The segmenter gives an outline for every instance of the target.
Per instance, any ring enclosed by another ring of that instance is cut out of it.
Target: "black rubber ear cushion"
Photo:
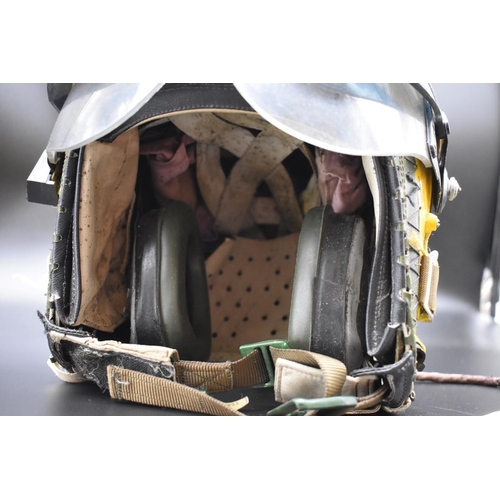
[[[133,260],[131,314],[131,342],[141,344],[166,346],[177,349],[181,359],[206,361],[210,356],[211,344],[211,334],[210,311],[205,264],[198,226],[191,208],[182,202],[170,201],[166,207],[146,213],[139,221],[136,230]]]
[[[304,349],[330,356],[343,362],[347,366],[348,372],[361,367],[366,350],[364,338],[364,320],[368,287],[366,256],[367,247],[365,226],[362,217],[336,214],[329,205],[311,209],[304,219],[299,240],[290,314],[289,331],[289,343],[292,348]]]

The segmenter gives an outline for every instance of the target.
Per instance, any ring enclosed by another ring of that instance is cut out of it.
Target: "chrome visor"
[[[426,122],[423,97],[409,84],[369,83],[236,83],[236,88],[252,107],[265,119],[288,134],[319,147],[346,154],[362,156],[415,156],[427,166],[431,165],[427,145]]]
[[[363,156],[414,156],[431,166],[427,144],[426,123],[423,98],[410,84],[334,83],[236,83],[236,88],[247,102],[265,119],[288,134],[319,147],[347,154]],[[108,134],[137,112],[164,84],[84,83],[74,85],[58,117],[47,146],[47,152],[68,151],[79,148]]]
[[[49,140],[47,148],[47,152],[69,151],[83,146],[104,136],[122,124],[138,110],[162,87],[162,83],[147,84],[139,83],[76,83],[69,94],[59,115]]]

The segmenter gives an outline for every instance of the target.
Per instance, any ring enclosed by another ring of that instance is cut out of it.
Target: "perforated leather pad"
[[[271,339],[286,339],[288,334],[288,322],[298,237],[298,232],[287,236],[271,240],[262,241],[243,238],[227,239],[206,262],[210,300],[212,331],[212,361],[239,359],[239,345]]]

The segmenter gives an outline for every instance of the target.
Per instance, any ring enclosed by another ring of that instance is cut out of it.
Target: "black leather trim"
[[[75,197],[73,209],[72,242],[72,271],[70,295],[71,313],[69,319],[72,325],[75,323],[79,313],[81,305],[81,287],[80,236],[79,216],[80,212],[81,178],[82,180],[82,165],[85,153],[85,148],[82,148],[80,151],[75,184]]]
[[[400,291],[406,289],[406,269],[405,265],[401,263],[400,258],[405,256],[405,235],[403,227],[404,218],[403,213],[403,203],[401,195],[405,196],[405,193],[401,191],[401,184],[399,180],[397,168],[394,165],[394,158],[383,158],[381,163],[385,163],[385,168],[389,195],[389,205],[391,221],[392,283],[393,292],[391,303],[391,324],[398,324],[407,322],[407,303],[400,295]]]
[[[48,318],[38,311],[37,313],[39,318],[42,322],[44,327],[45,332],[53,331],[59,333],[66,335],[82,338],[89,338],[96,337],[95,330],[89,331],[82,329],[76,329],[63,327],[53,324]]]
[[[402,229],[403,215],[403,204],[397,170],[394,165],[393,158],[374,158],[374,163],[381,185],[379,189],[380,203],[380,223],[378,229],[378,243],[375,249],[368,302],[367,321],[366,327],[368,354],[376,358],[381,364],[390,364],[394,362],[395,356],[395,345],[397,326],[407,321],[407,304],[400,295],[400,291],[406,288],[406,270],[404,265],[400,263],[400,258],[405,255],[404,233]]]
[[[217,110],[226,109],[230,110],[253,111],[251,107],[243,98],[232,84],[226,83],[184,83],[180,84],[166,84],[135,114],[119,127],[101,139],[102,142],[111,142],[122,133],[140,123],[157,116],[180,111],[208,109]]]
[[[81,298],[81,284],[79,264],[78,231],[79,195],[80,184],[79,179],[81,162],[83,155],[81,151],[73,151],[67,155],[61,181],[61,192],[58,205],[58,211],[52,253],[50,288],[53,295],[57,314],[63,325],[70,326],[74,324],[78,315]]]
[[[374,248],[373,261],[370,280],[366,320],[366,340],[368,355],[375,356],[387,352],[386,345],[393,345],[395,338],[391,331],[386,331],[386,327],[390,321],[392,285],[391,278],[391,259],[390,244],[391,236],[390,232],[391,226],[390,214],[388,206],[388,194],[384,169],[380,158],[374,158],[374,165],[379,183],[379,220],[377,226],[377,242]],[[394,361],[394,351],[391,358],[378,361],[390,363]]]
[[[87,379],[97,384],[101,389],[105,390],[109,389],[107,374],[107,365],[113,365],[125,369],[132,370],[164,379],[173,380],[175,376],[175,369],[173,365],[150,361],[131,355],[109,351],[107,352],[91,348],[87,346],[74,343],[69,341],[60,340],[60,352],[65,359],[69,361],[73,370],[82,375]]]
[[[109,351],[103,351],[72,342],[70,337],[85,338],[91,338],[95,335],[79,330],[60,327],[52,323],[42,314],[38,311],[38,315],[44,326],[50,351],[54,359],[65,369],[71,372],[76,372],[82,375],[87,379],[95,383],[102,389],[108,389],[107,370],[107,365],[113,365],[166,379],[173,380],[175,375],[175,370],[172,365],[150,361],[131,355]],[[55,341],[47,333],[51,331],[66,334],[66,339]]]
[[[413,389],[413,384],[416,378],[416,372],[415,359],[411,351],[406,351],[402,358],[398,362],[388,365],[380,367],[359,369],[350,374],[354,377],[366,375],[376,375],[384,380],[390,389],[383,402],[391,408],[397,408],[402,406],[408,399]]]
[[[54,324],[45,316],[39,311],[37,311],[38,317],[42,321],[44,328],[46,334],[48,334],[50,331],[64,334],[64,335],[81,338],[91,338],[95,335],[84,331],[61,327]],[[47,338],[49,349],[54,359],[65,369],[71,372],[74,371],[71,359],[65,353],[60,342],[55,342],[50,335],[46,336]]]

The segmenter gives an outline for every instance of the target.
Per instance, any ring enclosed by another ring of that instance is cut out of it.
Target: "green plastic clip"
[[[267,340],[269,341],[264,341],[240,346],[240,353],[243,358],[256,349],[260,350],[264,360],[269,379],[270,380],[266,383],[255,387],[274,387],[274,373],[275,369],[273,360],[268,348],[272,347],[282,349],[290,349],[287,340]]]
[[[352,396],[334,396],[334,397],[310,399],[298,398],[293,399],[275,408],[267,413],[268,416],[304,416],[308,411],[317,410],[330,410],[328,415],[340,415],[345,413],[357,405],[357,398]]]

